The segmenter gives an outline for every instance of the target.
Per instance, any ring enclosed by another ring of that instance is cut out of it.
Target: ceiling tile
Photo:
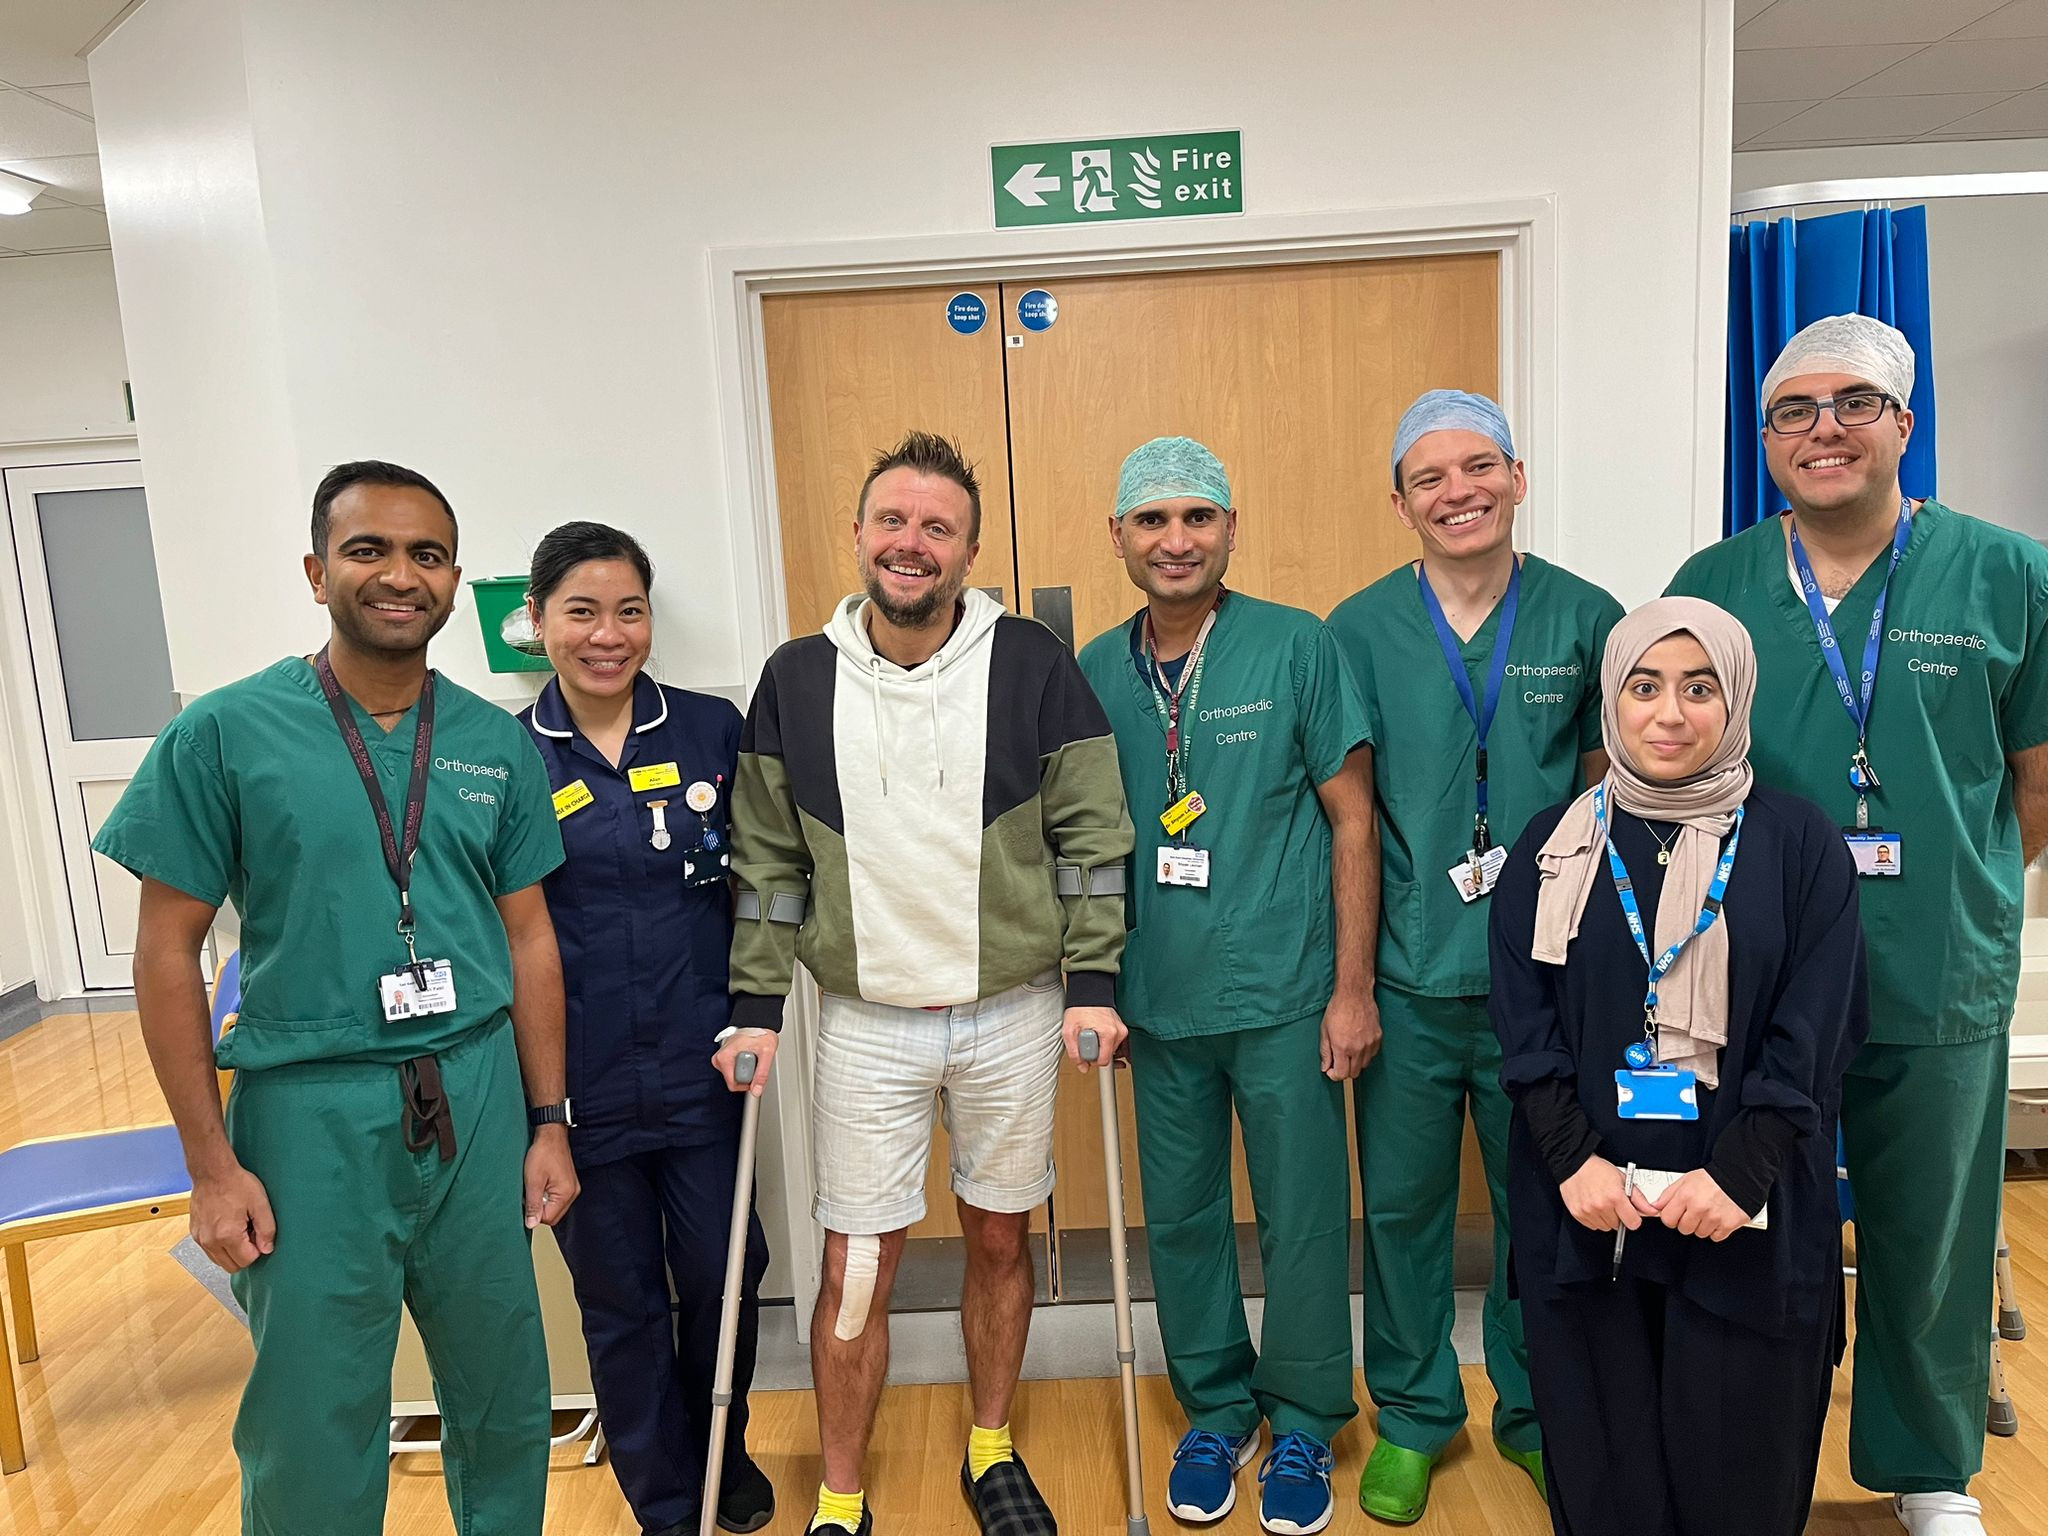
[[[1994,38],[2048,37],[2048,0],[2012,0],[1997,11],[1953,34],[1952,40]]]
[[[1815,105],[1809,102],[1748,103],[1735,105],[1733,115],[1733,145],[1740,149],[1751,139]]]
[[[1739,27],[1734,38],[1737,49],[1856,43],[1925,43],[1939,40],[1999,9],[2005,0],[1780,0],[1757,18]]]
[[[97,147],[93,123],[33,96],[14,90],[0,91],[0,158],[35,158],[96,153]]]
[[[19,251],[34,252],[81,248],[106,248],[110,244],[106,218],[100,211],[69,207],[44,208],[39,205],[28,214],[0,219],[0,245]]]
[[[6,0],[0,9],[4,16],[4,27],[0,27],[0,80],[15,86],[37,87],[82,84],[88,79],[85,62],[77,54],[130,5],[130,0]]]
[[[1737,53],[1734,66],[1735,101],[1756,102],[1826,99],[1909,58],[1917,49],[1915,44],[1824,47],[1792,47]]]
[[[66,109],[86,119],[92,119],[92,108],[89,85],[63,85],[34,88],[31,94]]]
[[[12,160],[0,158],[0,171],[8,171],[42,183],[52,190],[43,196],[79,206],[99,206],[105,203],[100,164],[95,155]]]
[[[1945,137],[2048,137],[2048,89],[2036,89],[1991,105],[1982,110],[1943,125],[1938,132]]]
[[[1900,63],[1847,89],[1843,94],[1857,96],[1897,94],[1922,95],[1955,92],[2015,92],[2048,84],[2048,38],[2030,39],[1992,39],[1940,43],[1929,46]]]
[[[1904,97],[1840,98],[1823,101],[1750,140],[1745,147],[1755,149],[1807,144],[1825,140],[1870,143],[1900,142],[1942,129],[1961,118],[2004,99],[1997,92]]]
[[[1770,7],[1775,0],[1736,0],[1735,21],[1737,28],[1752,20]]]

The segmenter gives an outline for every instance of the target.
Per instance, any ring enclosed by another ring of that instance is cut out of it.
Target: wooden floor
[[[238,1529],[238,1477],[228,1435],[250,1349],[245,1331],[166,1254],[184,1225],[168,1221],[55,1240],[31,1251],[43,1356],[19,1370],[29,1468],[0,1480],[0,1531],[224,1536]],[[0,1044],[0,1148],[31,1136],[150,1122],[165,1117],[131,1013],[52,1019]],[[1985,1472],[1975,1485],[1992,1536],[2048,1534],[2048,1181],[2008,1184],[2008,1217],[2022,1302],[2034,1305],[2034,1339],[2005,1347],[2009,1383],[2023,1422],[2019,1438],[1989,1442]],[[1122,1532],[1121,1428],[1113,1381],[1026,1383],[1013,1418],[1021,1444],[1067,1533]],[[975,1532],[957,1487],[957,1471],[970,1417],[962,1387],[896,1387],[885,1396],[868,1485],[883,1536]],[[1482,1434],[1454,1443],[1417,1536],[1543,1536],[1549,1525],[1526,1480],[1499,1460]],[[809,1393],[757,1394],[751,1442],[785,1502],[772,1532],[801,1532],[817,1479],[816,1435]],[[567,1449],[557,1453],[546,1529],[553,1536],[632,1536],[636,1529],[607,1467],[587,1468]],[[1886,1503],[1854,1487],[1846,1472],[1847,1375],[1839,1381],[1811,1530],[1829,1536],[1896,1534]],[[412,1536],[450,1532],[437,1459],[415,1455],[394,1464],[388,1530]],[[1175,1530],[1156,1497],[1182,1422],[1163,1377],[1141,1381],[1154,1530]],[[1385,1531],[1355,1509],[1355,1481],[1370,1441],[1362,1420],[1338,1439],[1339,1532]],[[1465,1370],[1475,1425],[1486,1424],[1490,1393],[1481,1370]],[[1257,1531],[1250,1497],[1217,1532]]]

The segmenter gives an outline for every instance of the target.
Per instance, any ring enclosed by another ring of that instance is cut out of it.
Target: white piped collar
[[[558,677],[551,677],[536,700],[533,710],[532,723],[536,732],[551,739],[571,740],[575,734],[574,724],[562,694]],[[657,683],[643,671],[635,680],[635,715],[634,734],[644,733],[663,724],[668,717],[669,710],[666,695]],[[643,722],[637,718],[644,713],[650,702],[658,709],[654,717]],[[550,723],[551,718],[563,722],[558,726]]]

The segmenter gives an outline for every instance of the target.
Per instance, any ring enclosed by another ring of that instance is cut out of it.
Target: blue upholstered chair
[[[4,1253],[13,1316],[14,1356],[24,1363],[35,1361],[39,1353],[25,1246],[32,1241],[188,1213],[191,1185],[175,1126],[163,1124],[44,1138],[25,1142],[0,1153],[0,1253]],[[0,1472],[13,1473],[25,1467],[25,1450],[10,1353],[0,1329]],[[239,1003],[239,952],[222,963],[213,988],[212,1021],[215,1042],[230,1025]]]

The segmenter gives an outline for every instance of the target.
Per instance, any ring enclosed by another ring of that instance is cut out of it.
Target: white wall
[[[326,464],[368,454],[409,461],[441,481],[460,513],[469,575],[520,570],[538,534],[569,515],[608,517],[643,533],[666,579],[658,644],[672,679],[700,685],[742,685],[722,430],[707,265],[712,248],[987,231],[990,142],[1221,125],[1244,130],[1248,209],[1262,214],[1554,195],[1557,463],[1532,465],[1535,493],[1561,509],[1563,557],[1632,600],[1651,594],[1689,547],[1703,449],[1719,464],[1718,405],[1708,439],[1683,402],[1719,399],[1720,342],[1696,357],[1697,316],[1723,279],[1719,230],[1727,158],[1726,3],[1347,0],[1259,7],[1209,0],[1174,7],[1057,0],[966,7],[929,0],[838,6],[780,0],[735,7],[638,0],[574,7],[532,0],[306,6],[283,0],[150,0],[93,54],[91,71],[131,361],[150,416],[143,431],[179,688],[210,688],[308,642],[320,627],[296,575],[307,493]],[[436,649],[441,666],[498,697],[466,611]],[[1614,388],[1659,403],[1615,429]]]
[[[20,786],[12,782],[14,754],[10,748],[8,675],[0,668],[0,771],[9,781],[0,784],[0,994],[34,979],[35,963],[29,930],[29,892],[26,880],[24,801]]]
[[[123,387],[127,374],[113,266],[109,254],[103,251],[0,259],[0,445],[132,435]]]
[[[2048,540],[2048,498],[2042,494],[2033,436],[2048,419],[2048,286],[2038,281],[2048,243],[2048,194],[2016,197],[1936,199],[1928,201],[1930,306],[1937,395],[1937,489],[1942,500],[1980,517]],[[1736,191],[1843,177],[2048,169],[2048,139],[1884,146],[1740,154],[1733,158]]]

